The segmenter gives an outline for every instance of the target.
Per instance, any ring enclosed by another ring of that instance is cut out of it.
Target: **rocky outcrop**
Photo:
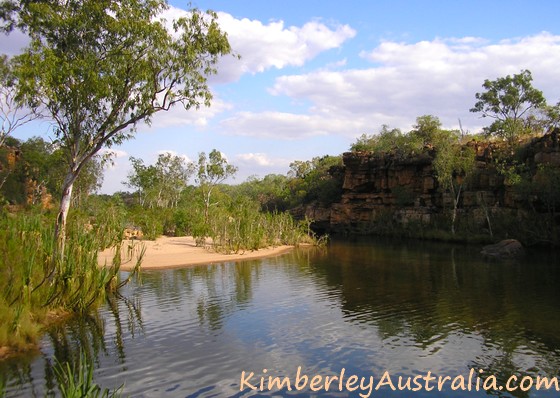
[[[520,256],[524,251],[522,244],[518,241],[514,239],[506,239],[508,240],[503,240],[498,243],[491,245],[484,246],[481,252],[482,255],[489,258],[501,259],[512,258]]]
[[[453,200],[450,193],[440,189],[433,167],[434,151],[427,150],[424,154],[402,158],[390,154],[376,155],[366,152],[348,152],[343,154],[344,172],[343,192],[341,200],[327,207],[315,204],[309,205],[301,212],[313,220],[317,229],[331,233],[354,234],[373,234],[387,222],[403,224],[414,222],[420,224],[433,224],[436,219],[453,207]],[[474,149],[476,156],[476,171],[466,185],[459,203],[459,212],[463,219],[468,216],[469,221],[478,225],[483,229],[488,227],[487,221],[491,215],[499,213],[515,218],[526,212],[527,204],[525,198],[518,195],[512,187],[507,185],[495,166],[494,155],[497,148],[494,144],[472,142],[466,144]],[[524,149],[524,162],[528,168],[536,169],[540,163],[560,167],[560,152],[557,131],[534,140]]]

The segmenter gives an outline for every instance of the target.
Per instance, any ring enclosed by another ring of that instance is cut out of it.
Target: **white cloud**
[[[252,176],[259,176],[261,177],[273,173],[285,173],[293,159],[272,156],[268,153],[258,152],[254,153],[251,152],[247,153],[243,153],[235,155],[235,160],[234,164],[240,168],[236,176],[236,180],[243,181]]]
[[[104,148],[99,151],[99,154],[103,155],[106,154],[112,154],[110,155],[114,158],[122,158],[127,157],[129,156],[127,152],[122,150],[112,149],[108,148]]]
[[[177,104],[167,111],[162,111],[155,114],[152,119],[151,126],[154,128],[162,128],[174,126],[193,126],[197,128],[204,128],[210,121],[212,119],[221,113],[232,108],[232,105],[214,96],[210,107],[202,106],[198,109],[193,108],[186,110],[181,104]],[[145,123],[140,123],[139,128],[143,131],[147,130],[151,127],[145,125]]]
[[[228,134],[244,136],[253,136],[261,138],[269,138],[281,140],[291,140],[302,139],[317,136],[323,136],[331,134],[339,134],[359,127],[359,123],[341,119],[337,119],[335,115],[328,117],[314,114],[306,115],[270,111],[258,113],[250,112],[241,112],[230,118],[223,120],[221,124],[223,128]]]
[[[111,193],[125,189],[123,182],[127,180],[128,170],[130,170],[129,153],[123,150],[107,148],[103,148],[98,152],[102,156],[106,155],[110,156],[111,161],[105,164],[105,173],[102,186],[100,190],[101,193]]]
[[[272,163],[268,157],[263,153],[246,153],[242,154],[237,154],[236,159],[242,162],[251,164],[251,163],[255,164],[259,166],[270,166],[273,164]]]
[[[339,47],[347,40],[355,36],[357,32],[348,25],[339,25],[330,27],[317,20],[307,22],[302,27],[292,26],[286,27],[283,21],[275,21],[265,24],[258,20],[238,19],[225,12],[218,12],[218,22],[223,31],[227,33],[228,39],[234,53],[241,56],[240,60],[234,57],[226,56],[221,59],[218,66],[219,75],[211,77],[211,81],[230,82],[238,80],[240,76],[246,73],[254,74],[263,72],[268,69],[273,68],[281,69],[287,66],[300,66],[317,56],[321,52]],[[189,15],[186,10],[172,6],[162,14],[168,23],[174,19]]]
[[[383,42],[376,49],[360,55],[375,63],[374,67],[363,69],[350,69],[343,71],[317,71],[309,74],[278,77],[270,93],[277,95],[285,95],[298,100],[306,100],[312,103],[308,115],[283,115],[283,120],[332,120],[335,116],[341,124],[358,127],[353,134],[360,134],[365,130],[375,132],[382,123],[409,130],[416,117],[427,113],[439,116],[446,127],[457,127],[459,117],[465,126],[472,131],[479,129],[484,122],[468,111],[475,103],[475,93],[482,91],[482,81],[520,72],[523,68],[531,70],[534,78],[534,86],[542,90],[551,103],[556,103],[560,96],[560,76],[557,72],[557,67],[560,63],[560,36],[554,36],[548,33],[542,33],[538,35],[490,44],[481,39],[471,38],[425,41],[414,43]],[[229,124],[251,126],[245,113]],[[271,132],[261,131],[260,135],[269,136]],[[276,123],[278,119],[273,117],[270,124]],[[339,133],[344,133],[349,129],[343,128]],[[256,115],[251,115],[251,120],[257,119]]]
[[[226,31],[233,50],[242,56],[240,60],[225,57],[221,61],[219,79],[231,81],[237,80],[243,73],[259,73],[271,68],[281,69],[288,66],[301,66],[322,52],[339,47],[347,40],[355,36],[356,32],[349,25],[339,25],[332,28],[318,21],[310,21],[300,27],[292,26],[286,28],[283,21],[270,22],[266,24],[256,20],[242,19],[236,19],[227,13],[219,13],[219,21],[222,28]]]
[[[128,159],[129,154],[125,151],[116,149],[106,148],[102,148],[97,154],[108,160],[106,164],[105,163],[105,168],[109,170],[113,170],[117,169],[120,165],[119,159],[124,159],[122,158]]]
[[[177,152],[173,150],[160,150],[156,152],[158,156],[164,154],[168,154],[172,156],[177,156],[181,158],[187,163],[193,161],[185,154],[180,154]]]

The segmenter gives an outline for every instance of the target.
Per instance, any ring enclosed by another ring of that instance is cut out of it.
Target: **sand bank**
[[[293,246],[280,246],[272,248],[261,249],[254,251],[247,251],[234,254],[225,254],[217,253],[205,248],[196,246],[195,241],[192,237],[161,237],[154,241],[123,241],[123,262],[121,269],[128,270],[134,267],[140,248],[144,245],[146,249],[142,262],[142,269],[176,268],[185,266],[237,261],[274,256],[282,254],[293,249]],[[100,265],[110,264],[114,254],[113,249],[108,249],[99,253],[98,260]],[[127,247],[133,243],[132,260],[125,260],[127,251]]]

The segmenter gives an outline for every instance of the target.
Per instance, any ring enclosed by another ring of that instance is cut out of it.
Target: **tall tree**
[[[523,70],[521,73],[499,78],[493,81],[485,80],[483,86],[485,92],[475,94],[477,101],[470,111],[481,113],[483,117],[489,117],[495,120],[489,128],[490,133],[495,134],[507,140],[510,146],[513,146],[516,138],[525,130],[525,123],[532,110],[540,109],[547,105],[542,92],[532,86],[532,73],[528,70]]]
[[[196,168],[196,181],[199,185],[203,197],[205,222],[208,222],[209,213],[209,209],[211,205],[211,196],[213,191],[216,186],[224,181],[228,178],[234,176],[238,169],[236,166],[229,164],[227,160],[220,151],[214,149],[206,156],[205,152],[199,153],[199,159]]]
[[[217,72],[216,64],[220,56],[231,52],[226,34],[220,30],[215,12],[203,13],[194,9],[185,17],[166,22],[161,15],[168,7],[166,0],[97,0],[29,1],[23,2],[8,0],[2,6],[3,29],[8,30],[15,26],[28,34],[30,43],[23,53],[14,58],[15,72],[18,82],[18,96],[33,108],[44,107],[46,115],[54,121],[57,144],[66,151],[69,167],[63,183],[62,196],[55,229],[59,253],[63,253],[66,221],[71,201],[74,182],[89,159],[103,148],[118,144],[132,137],[139,122],[149,123],[155,113],[169,110],[174,104],[181,104],[186,109],[197,108],[202,104],[209,105],[211,96],[206,77]]]

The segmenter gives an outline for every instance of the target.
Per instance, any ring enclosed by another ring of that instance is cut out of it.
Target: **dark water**
[[[122,299],[110,303],[98,314],[50,332],[39,355],[0,363],[0,369],[7,378],[7,396],[41,396],[58,392],[52,368],[55,360],[74,360],[82,347],[95,364],[95,381],[103,387],[113,388],[124,383],[124,395],[136,397],[336,396],[406,397],[443,396],[464,397],[489,395],[481,388],[484,378],[479,378],[479,392],[475,388],[475,377],[470,391],[451,390],[451,380],[439,392],[435,381],[433,391],[426,391],[424,381],[419,391],[399,390],[398,379],[425,375],[429,371],[436,376],[462,377],[468,382],[469,371],[482,376],[494,375],[498,385],[503,385],[511,375],[560,377],[560,261],[556,254],[532,252],[522,261],[506,263],[487,262],[478,255],[479,248],[428,243],[359,240],[351,242],[332,242],[328,250],[304,249],[276,258],[172,270],[143,272],[140,280],[125,288]],[[294,384],[298,369],[307,376],[338,376],[345,370],[343,389],[336,380],[329,389],[297,391]],[[526,392],[492,391],[497,396],[560,396],[555,389],[538,391],[534,387]],[[269,376],[290,377],[292,391],[266,388]],[[386,383],[377,391],[368,391],[367,382],[372,375],[375,385],[386,371],[397,391]],[[353,374],[366,383],[353,392],[347,391],[345,382]],[[255,373],[248,381],[258,389],[240,389],[242,371]],[[265,377],[264,390],[259,390],[261,376]]]

